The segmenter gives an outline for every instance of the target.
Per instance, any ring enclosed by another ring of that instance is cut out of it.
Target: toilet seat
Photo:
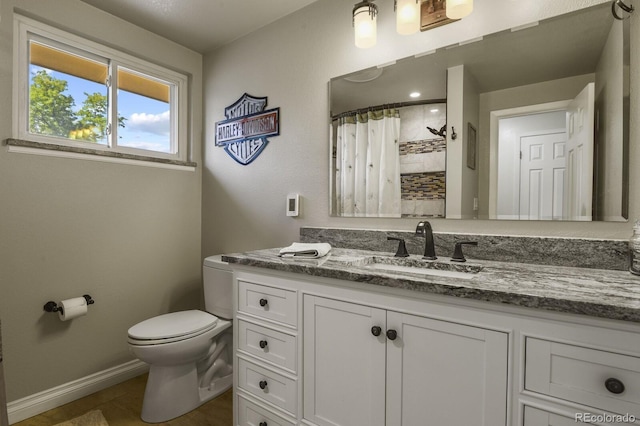
[[[141,322],[131,327],[128,331],[128,342],[135,345],[153,345],[164,344],[192,338],[211,330],[218,324],[218,318],[211,314],[203,311],[195,310],[190,310],[166,314],[151,318]]]

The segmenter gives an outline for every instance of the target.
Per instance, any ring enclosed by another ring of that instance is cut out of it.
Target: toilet
[[[131,327],[128,331],[128,341],[130,349],[137,358],[151,366],[145,391],[141,416],[142,420],[149,423],[164,422],[182,415],[194,409],[232,387],[232,273],[227,263],[222,261],[220,256],[209,256],[203,262],[203,278],[205,311],[195,310],[180,311],[157,316],[143,321]]]

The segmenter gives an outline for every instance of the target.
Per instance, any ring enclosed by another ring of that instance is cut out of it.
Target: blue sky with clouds
[[[126,91],[118,90],[118,103],[119,115],[126,118],[125,127],[118,127],[118,145],[162,152],[170,152],[170,115],[169,104]],[[82,106],[85,96],[84,92],[91,94],[97,92],[106,95],[107,91],[105,85],[100,84],[63,73],[45,69],[51,76],[60,79],[66,80],[68,84],[66,94],[72,96],[75,102],[75,111],[79,110]],[[43,68],[32,65],[30,71],[32,75]]]

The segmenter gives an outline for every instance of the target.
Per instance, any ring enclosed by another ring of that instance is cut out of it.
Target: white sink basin
[[[431,276],[436,276],[460,279],[470,279],[474,277],[476,273],[470,272],[463,272],[455,270],[450,270],[436,269],[421,267],[379,263],[373,263],[365,266],[364,268],[376,270],[381,272],[398,273],[414,275]]]
[[[434,261],[424,259],[420,256],[414,255],[407,257],[400,257],[381,255],[376,254],[372,255],[363,255],[359,253],[349,253],[349,255],[335,256],[331,258],[332,261],[348,266],[375,272],[409,276],[416,278],[420,278],[429,276],[468,280],[474,278],[478,273],[484,269],[483,265],[471,262],[452,262],[449,258],[441,257]]]
[[[483,265],[472,263],[460,263],[452,262],[447,258],[440,258],[435,261],[426,260],[419,256],[401,257],[386,256],[372,255],[374,256],[353,257],[345,261],[353,266],[377,272],[410,276],[417,277],[435,276],[459,279],[471,279],[485,267]]]

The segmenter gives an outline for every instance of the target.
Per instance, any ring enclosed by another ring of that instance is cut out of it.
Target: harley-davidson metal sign
[[[216,123],[215,144],[224,148],[227,153],[240,164],[246,165],[252,162],[261,153],[268,143],[267,137],[279,135],[279,108],[264,110],[267,103],[267,97],[256,98],[245,93],[241,98],[225,109],[225,115],[227,119]]]

